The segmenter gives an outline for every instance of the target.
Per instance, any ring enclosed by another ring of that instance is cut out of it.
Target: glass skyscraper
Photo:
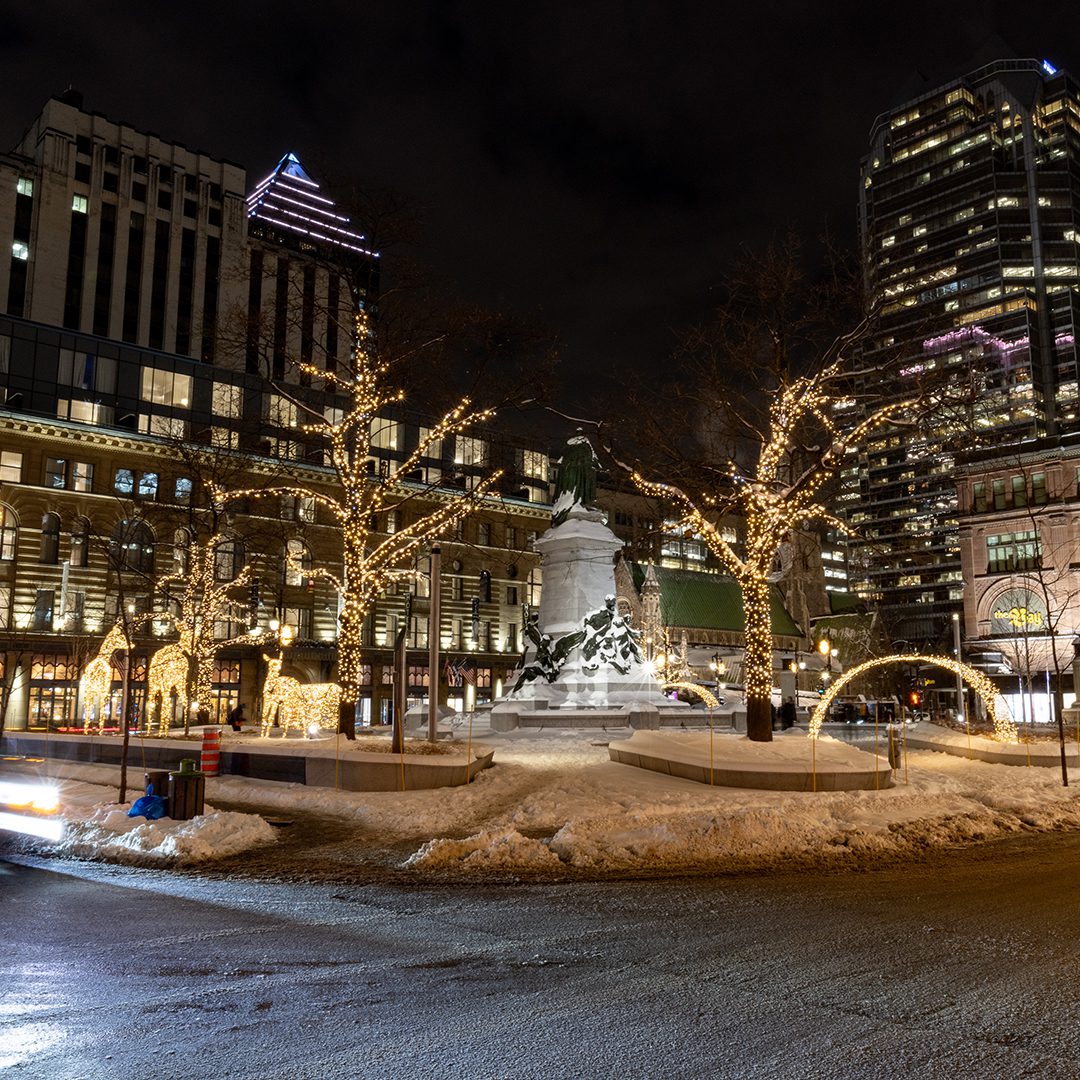
[[[904,397],[937,382],[929,398],[939,406],[918,428],[882,427],[848,464],[840,493],[845,514],[858,531],[852,549],[852,587],[878,608],[893,639],[919,644],[941,640],[963,596],[957,532],[953,455],[959,450],[1075,431],[1079,409],[1076,334],[1080,273],[1080,85],[1044,60],[996,61],[880,115],[872,126],[870,151],[861,166],[859,211],[866,289],[881,315],[862,351],[864,363],[890,362],[881,384],[888,395]]]

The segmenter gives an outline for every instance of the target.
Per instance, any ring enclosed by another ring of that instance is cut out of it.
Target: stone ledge
[[[1061,769],[1060,746],[1056,743],[1019,744],[1013,743],[1001,745],[1000,749],[995,748],[990,740],[983,736],[971,736],[972,744],[969,750],[966,733],[929,725],[919,725],[906,731],[906,742],[908,747],[930,750],[987,763],[1015,766],[1032,766]],[[1077,753],[1075,742],[1067,741],[1066,752],[1066,767],[1077,767]]]
[[[401,756],[388,753],[356,753],[337,759],[331,754],[290,754],[275,745],[273,753],[244,749],[222,749],[220,757],[220,775],[279,781],[318,787],[337,787],[353,791],[401,791],[404,771],[404,790],[420,790],[463,785],[492,764],[494,749],[474,742],[472,761],[467,765],[464,755],[404,755],[404,770]],[[7,732],[0,741],[0,752],[61,760],[119,765],[123,746],[118,736],[46,735]],[[129,750],[129,768],[137,777],[143,769],[177,769],[181,758],[200,758],[199,742],[155,739],[132,744]]]

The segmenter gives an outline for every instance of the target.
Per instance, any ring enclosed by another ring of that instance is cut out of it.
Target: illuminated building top
[[[349,217],[340,213],[333,201],[321,193],[320,185],[311,177],[295,154],[289,152],[282,158],[272,172],[259,182],[245,200],[250,233],[286,242],[291,239],[301,247],[316,247],[327,245],[358,255],[377,258],[377,253],[370,250],[364,236],[352,229]]]

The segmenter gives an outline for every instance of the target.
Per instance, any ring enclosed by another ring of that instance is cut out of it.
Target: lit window
[[[291,539],[286,542],[282,563],[282,570],[284,582],[287,586],[303,586],[307,584],[307,574],[311,568],[311,555],[301,540]]]
[[[85,214],[88,212],[88,201],[85,195],[74,194],[72,204],[72,211],[75,212]]]
[[[73,490],[87,492],[92,491],[94,467],[92,463],[73,462],[71,476],[71,486]]]
[[[215,415],[227,418],[240,418],[242,405],[242,387],[219,383],[213,383],[212,410]]]
[[[297,405],[281,395],[269,394],[267,401],[266,420],[270,425],[281,428],[294,428],[298,426]]]
[[[8,507],[0,505],[0,559],[10,561],[14,559],[17,545],[17,526],[14,512]]]
[[[373,420],[371,426],[371,446],[384,449],[397,450],[399,446],[399,424],[395,421],[382,417],[376,416]]]
[[[116,469],[114,480],[114,489],[117,493],[125,495],[133,494],[134,490],[134,474],[132,470],[124,468]]]
[[[21,483],[22,453],[13,451],[1,451],[0,456],[0,482],[15,483]]]
[[[180,477],[176,479],[174,487],[174,498],[177,503],[186,504],[190,501],[192,490],[192,479],[185,477]]]
[[[455,441],[455,464],[483,466],[487,463],[488,446],[484,440],[462,436],[458,436]]]
[[[548,478],[549,460],[547,454],[537,451],[525,450],[523,454],[523,471],[526,476],[546,482]]]
[[[26,243],[19,241],[14,241],[12,245],[12,257],[24,261],[28,260],[29,256],[29,248]]]
[[[21,177],[17,179],[17,194],[32,197],[33,195],[33,180],[29,178]]]
[[[442,450],[443,444],[441,439],[436,439],[429,442],[424,451],[424,457],[439,460],[442,456]],[[418,446],[424,445],[425,441],[429,439],[430,435],[430,429],[424,426],[420,426],[418,434]]]
[[[142,372],[142,400],[168,406],[186,407],[190,404],[192,376],[152,368],[144,368]]]
[[[156,473],[148,472],[140,474],[138,482],[138,497],[143,498],[151,499],[156,496],[158,481],[158,477]]]

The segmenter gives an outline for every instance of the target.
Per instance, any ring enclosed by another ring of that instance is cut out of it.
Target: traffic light
[[[921,692],[913,688],[909,693],[908,700],[909,705],[914,708],[921,706],[922,700]]]

